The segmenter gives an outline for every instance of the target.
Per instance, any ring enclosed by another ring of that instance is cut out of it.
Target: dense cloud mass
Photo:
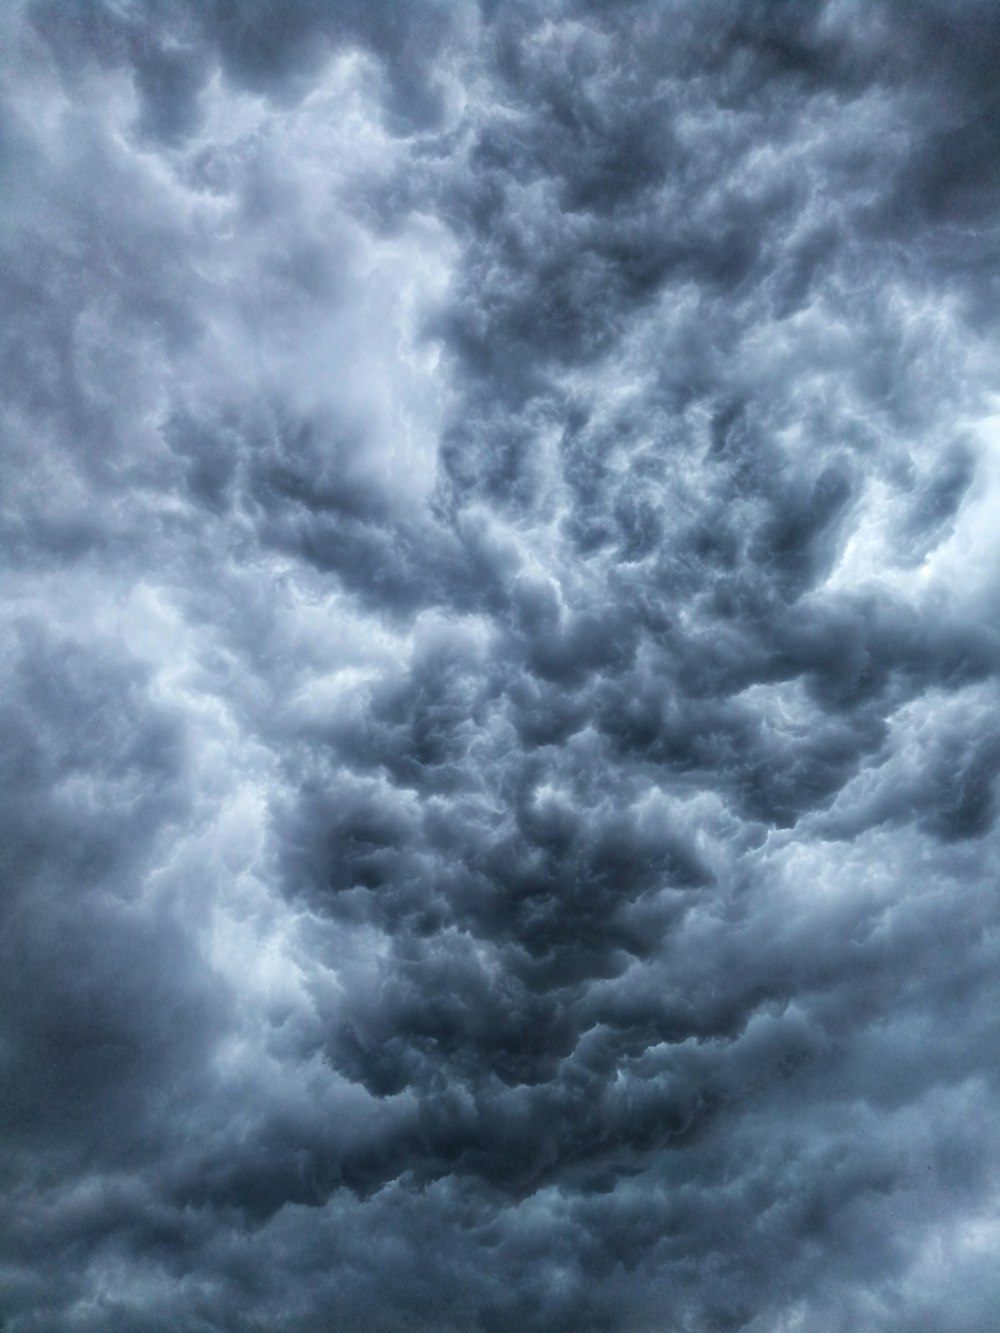
[[[1000,905],[996,890],[1000,710],[1000,8],[990,0],[427,0],[12,0],[2,8],[3,608],[0,1002],[0,1324],[11,1333],[124,1330],[555,1331],[989,1333],[1000,1318]]]

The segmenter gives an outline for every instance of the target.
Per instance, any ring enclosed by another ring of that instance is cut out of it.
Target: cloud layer
[[[800,1330],[985,1333],[1000,1306],[997,1124],[1000,408],[997,399],[1000,12],[991,3],[591,3],[435,4],[18,0],[3,10],[3,646],[0,995],[3,1326],[12,1330]]]

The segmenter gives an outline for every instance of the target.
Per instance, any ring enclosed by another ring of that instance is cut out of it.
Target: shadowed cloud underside
[[[682,1332],[989,1333],[1000,1309],[998,840],[1000,608],[1000,9],[984,0],[362,3],[358,0],[16,0],[2,9],[0,436],[3,452],[0,750],[0,1323],[6,1331],[358,1329],[361,1333]]]

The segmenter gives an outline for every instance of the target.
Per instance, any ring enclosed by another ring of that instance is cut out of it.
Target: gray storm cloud
[[[988,3],[529,2],[444,4],[16,0],[3,10],[3,639],[0,996],[0,1323],[13,1330],[786,1330],[988,1333],[1000,1307],[997,810],[1000,763],[1000,408],[997,397],[1000,10]]]

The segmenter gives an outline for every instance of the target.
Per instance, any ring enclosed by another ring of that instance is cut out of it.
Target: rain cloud
[[[1000,1308],[998,776],[1000,772],[1000,99],[1000,10],[988,1],[434,0],[14,0],[3,8],[0,442],[3,450],[0,784],[0,1325],[14,1333],[352,1329],[363,1333],[988,1332]]]

